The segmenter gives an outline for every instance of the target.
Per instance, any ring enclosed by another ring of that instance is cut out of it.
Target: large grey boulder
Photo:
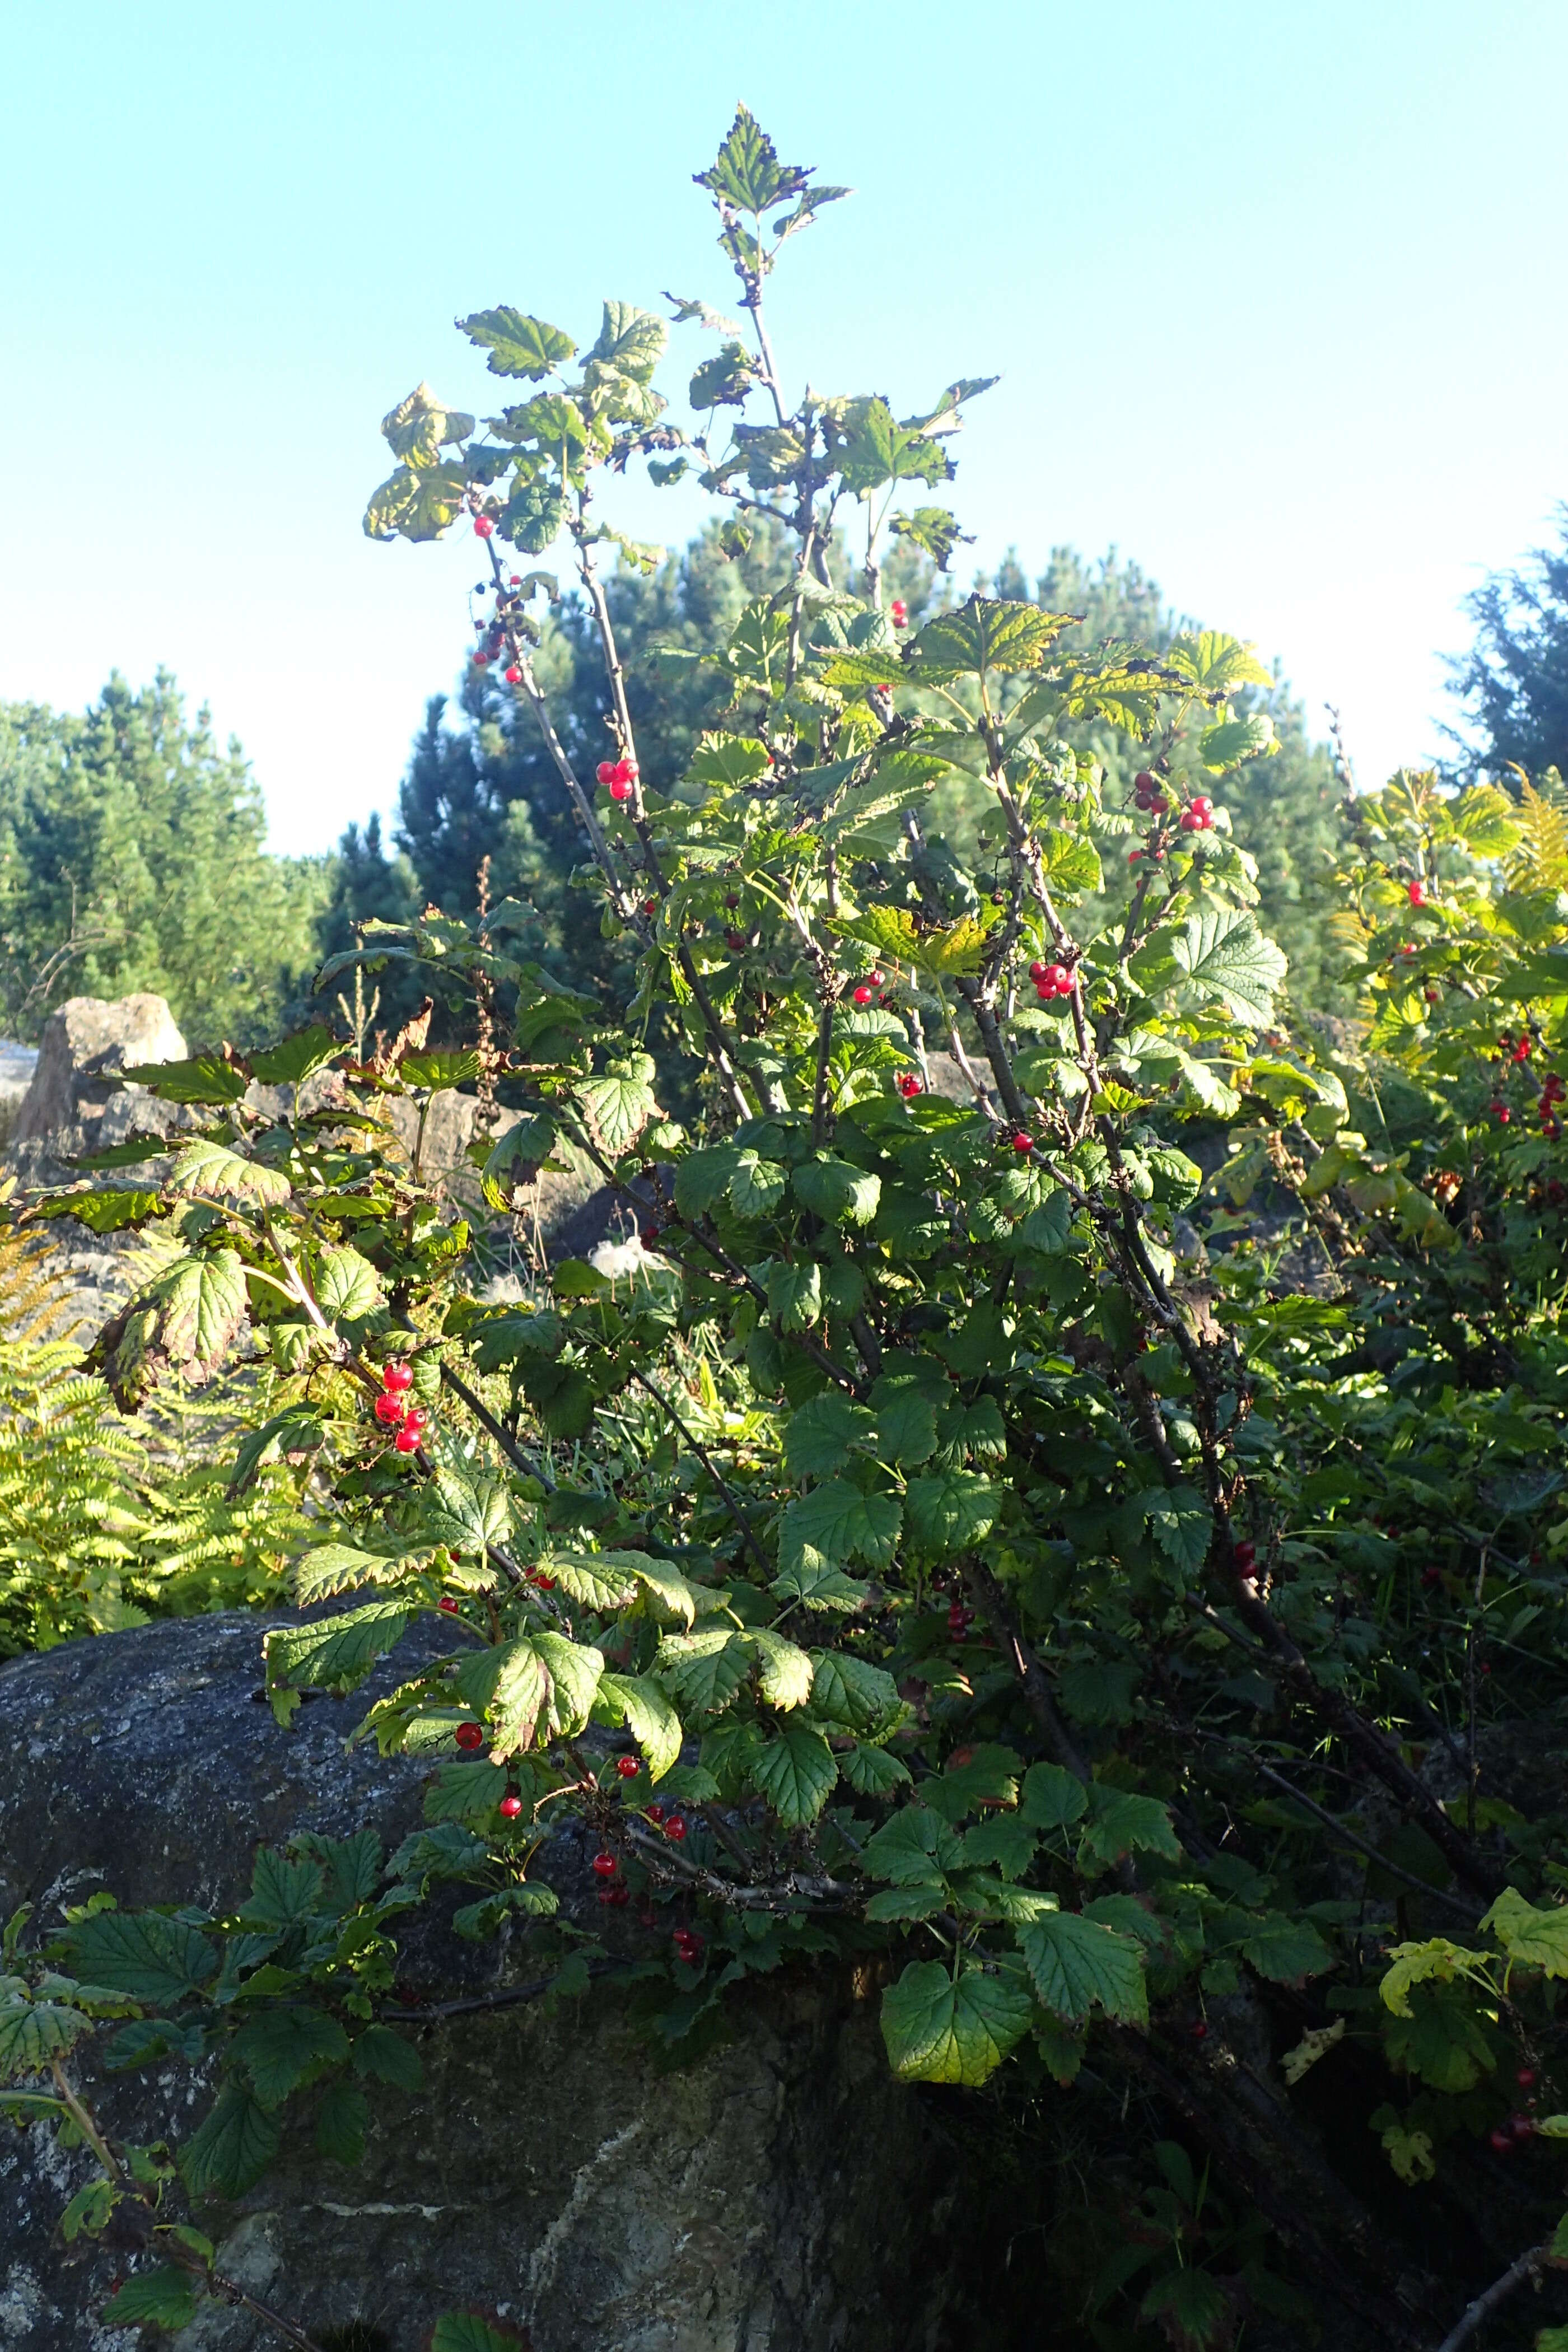
[[[9,1142],[21,1107],[32,1085],[38,1056],[37,1049],[11,1039],[0,1039],[0,1149]]]
[[[118,1073],[130,1066],[184,1059],[188,1048],[163,997],[138,992],[114,1002],[82,996],[67,1000],[47,1021],[30,1086],[17,1115],[13,1139],[17,1145],[79,1128],[92,1134],[86,1149],[96,1149],[104,1114],[118,1095]]]
[[[345,2352],[420,2352],[443,2308],[484,2308],[526,2329],[534,2352],[928,2352],[1020,2343],[969,2300],[968,2276],[989,2236],[938,2108],[888,2075],[870,1981],[828,1969],[773,1978],[731,2000],[725,2039],[682,2069],[662,2063],[611,1986],[551,2015],[532,2003],[483,2010],[422,2030],[426,2086],[417,2096],[378,2093],[365,2162],[352,2172],[325,2164],[301,2141],[239,2205],[216,2217],[222,2267],[281,2310]],[[100,1887],[128,1904],[232,1902],[247,1882],[253,1844],[301,1829],[374,1825],[390,1844],[420,1817],[421,1768],[343,1743],[366,1700],[314,1699],[281,1731],[259,1695],[258,1620],[239,1613],[169,1622],[69,1644],[0,1669],[0,1911],[29,1898],[46,1925]],[[7,2352],[132,2352],[133,2338],[94,2321],[121,2253],[61,2245],[54,2224],[88,2166],[35,2130],[0,2139],[0,2346]],[[420,2001],[501,1987],[527,1970],[527,1954],[463,1944],[425,1921],[403,1943],[404,1978]],[[132,2139],[155,2138],[189,2092],[178,2072],[93,2084],[111,2127]],[[603,1932],[580,1833],[560,1836],[544,1864],[569,1915]],[[210,2305],[178,2339],[179,2352],[260,2352],[268,2340],[242,2311]],[[622,1911],[611,1934],[634,1943],[642,1932]]]

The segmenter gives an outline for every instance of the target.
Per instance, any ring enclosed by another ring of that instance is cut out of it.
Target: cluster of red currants
[[[1138,772],[1134,779],[1135,804],[1141,812],[1163,814],[1170,805],[1161,779],[1146,769]]]
[[[375,1400],[374,1410],[378,1423],[395,1431],[395,1448],[399,1454],[411,1454],[418,1451],[431,1416],[424,1407],[405,1401],[413,1381],[413,1369],[405,1360],[392,1360],[382,1369],[382,1392]]]
[[[687,1825],[682,1816],[678,1811],[667,1815],[663,1805],[656,1801],[644,1808],[647,1819],[656,1826],[661,1828],[666,1837],[677,1843],[683,1842],[687,1834]]]
[[[961,1638],[965,1634],[975,1615],[974,1610],[956,1601],[949,1607],[947,1617],[949,1632]]]
[[[639,772],[637,762],[625,759],[613,761],[600,761],[595,771],[598,782],[608,789],[612,800],[621,803],[629,798]]]
[[[885,975],[879,970],[874,970],[860,982],[856,985],[852,992],[852,1001],[858,1007],[871,1004],[886,988]]]
[[[1036,986],[1038,998],[1042,1003],[1057,998],[1071,995],[1076,988],[1076,980],[1071,971],[1062,963],[1047,964],[1037,959],[1029,965],[1029,975]]]
[[[890,604],[889,614],[892,626],[897,630],[901,630],[908,625],[908,606],[903,599],[893,599]]]
[[[1200,794],[1194,797],[1179,820],[1181,830],[1189,834],[1212,830],[1214,823],[1213,802],[1208,796]]]
[[[1548,1140],[1559,1139],[1562,1133],[1561,1107],[1568,1091],[1559,1075],[1550,1072],[1543,1076],[1536,1108],[1542,1136]],[[1518,1069],[1530,1062],[1533,1050],[1533,1039],[1526,1033],[1515,1039],[1510,1032],[1500,1035],[1498,1059]],[[1500,1095],[1493,1097],[1487,1108],[1500,1126],[1511,1124],[1511,1109]]]
[[[671,1935],[679,1958],[688,1966],[697,1966],[705,1947],[705,1939],[697,1930],[679,1927]]]
[[[1533,2137],[1538,2129],[1532,2114],[1517,2111],[1508,2116],[1503,2124],[1494,2127],[1489,2135],[1489,2142],[1493,2150],[1500,2155],[1510,2152],[1514,2146]],[[1516,2083],[1527,2095],[1532,2091],[1537,2080],[1535,2070],[1523,2065],[1516,2071]],[[1529,2105],[1533,2107],[1536,2102],[1531,2098]]]
[[[603,1887],[597,1898],[601,1904],[609,1907],[621,1907],[630,1901],[630,1891],[620,1878],[620,1866],[617,1857],[607,1852],[602,1851],[594,1856],[591,1866],[595,1874],[604,1881],[614,1882]]]
[[[922,1092],[922,1084],[920,1078],[911,1073],[900,1073],[895,1083],[898,1093],[907,1100],[918,1096]]]

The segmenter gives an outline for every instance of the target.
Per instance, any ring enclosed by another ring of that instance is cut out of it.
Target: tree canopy
[[[1559,545],[1536,549],[1519,568],[1495,572],[1465,600],[1465,610],[1477,627],[1475,640],[1468,654],[1449,659],[1449,687],[1463,713],[1459,727],[1447,730],[1455,748],[1447,768],[1456,780],[1472,782],[1485,774],[1498,779],[1510,767],[1532,775],[1568,769],[1568,506],[1558,509]]]
[[[248,1042],[266,1034],[312,969],[328,882],[324,859],[284,860],[267,853],[261,793],[236,742],[220,751],[204,709],[191,725],[172,677],[162,671],[151,686],[135,691],[117,673],[85,715],[62,714],[37,703],[0,703],[0,989],[11,1033],[36,1037],[51,1006],[72,993],[115,996],[141,989],[163,993],[192,1038]]]

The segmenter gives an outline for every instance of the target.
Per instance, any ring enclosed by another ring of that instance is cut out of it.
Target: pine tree
[[[325,859],[281,859],[267,853],[262,797],[236,741],[219,751],[205,709],[190,726],[172,676],[161,670],[153,686],[136,692],[116,673],[95,705],[80,719],[33,704],[0,705],[0,985],[12,1032],[35,1036],[52,1006],[74,992],[112,997],[137,989],[163,993],[193,1043],[264,1037],[309,971],[328,878]]]

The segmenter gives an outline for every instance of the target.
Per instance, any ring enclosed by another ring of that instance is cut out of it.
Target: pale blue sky
[[[1363,782],[1433,750],[1443,701],[1438,651],[1463,645],[1465,589],[1543,536],[1568,486],[1562,93],[1568,81],[1568,12],[1558,0],[1121,1],[710,7],[605,0],[462,12],[393,0],[40,6],[0,10],[7,101],[0,162],[0,695],[84,704],[116,664],[139,681],[163,661],[251,755],[280,848],[325,848],[348,819],[390,804],[426,694],[450,682],[462,650],[473,544],[379,548],[360,536],[363,501],[384,470],[377,420],[421,376],[454,403],[485,409],[492,387],[452,316],[504,299],[591,333],[602,293],[653,303],[663,287],[732,303],[703,195],[690,184],[744,96],[792,159],[860,191],[794,247],[774,302],[782,365],[826,392],[883,391],[904,412],[961,373],[1003,373],[962,438],[952,499],[987,562],[1013,541],[1031,564],[1060,540],[1137,557],[1181,607],[1258,641],[1313,705],[1338,700]],[[626,486],[626,527],[674,542],[694,520],[681,496]],[[676,391],[700,345],[689,329],[663,382]]]

